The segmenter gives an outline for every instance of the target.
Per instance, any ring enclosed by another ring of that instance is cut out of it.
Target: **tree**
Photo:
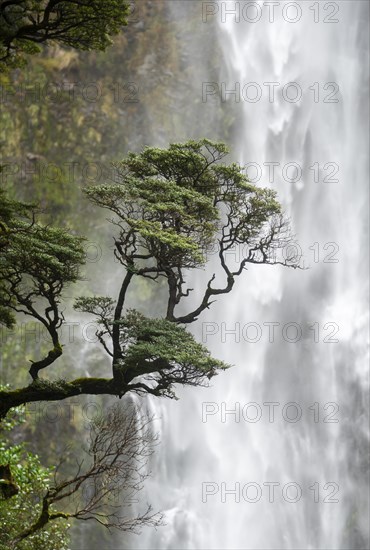
[[[149,473],[147,464],[157,442],[157,435],[153,432],[152,423],[153,418],[139,413],[133,406],[126,410],[116,404],[108,410],[104,416],[100,416],[91,421],[87,445],[74,457],[75,473],[68,476],[62,474],[61,469],[67,458],[66,453],[55,468],[44,468],[36,455],[27,451],[24,444],[14,445],[9,448],[0,439],[0,460],[9,461],[5,469],[10,471],[10,462],[14,471],[17,490],[9,497],[0,498],[0,516],[3,526],[0,530],[0,548],[36,549],[47,546],[53,539],[53,548],[67,548],[67,531],[72,520],[95,521],[109,530],[116,529],[121,531],[138,533],[143,526],[162,526],[162,514],[153,513],[150,504],[140,513],[132,513],[132,507]],[[9,427],[14,427],[14,421]]]
[[[8,223],[11,233],[0,260],[1,292],[1,305],[4,310],[24,313],[42,323],[49,333],[54,346],[47,356],[33,362],[29,372],[33,381],[25,388],[0,392],[0,410],[3,417],[10,408],[26,403],[43,400],[59,400],[82,394],[109,394],[121,397],[128,392],[174,397],[174,385],[206,385],[211,378],[229,365],[211,357],[209,351],[186,330],[186,325],[195,321],[212,303],[214,297],[230,292],[248,264],[280,265],[298,267],[298,259],[279,256],[279,252],[292,241],[288,222],[284,217],[274,191],[251,185],[241,167],[237,163],[226,164],[222,162],[228,151],[224,144],[203,140],[170,145],[168,149],[147,147],[140,153],[131,153],[117,165],[117,183],[88,187],[84,192],[93,203],[106,209],[113,215],[112,224],[115,229],[114,252],[123,269],[122,283],[116,300],[108,296],[80,297],[75,304],[76,310],[94,315],[99,325],[97,336],[112,366],[112,378],[79,378],[71,381],[61,380],[53,383],[39,378],[39,371],[51,366],[62,353],[58,332],[64,320],[60,305],[64,287],[77,280],[79,267],[83,260],[82,240],[64,230],[43,226],[34,219],[25,221],[17,215],[20,207],[15,207],[15,214]],[[167,285],[167,298],[162,317],[152,319],[137,311],[126,309],[126,300],[132,281],[137,278],[146,278],[156,283],[162,279]],[[202,299],[185,313],[178,313],[180,305],[183,309],[192,289],[186,288],[188,276],[193,270],[203,268],[216,245],[218,250],[217,259],[224,283],[214,286],[221,273],[214,273],[205,287]],[[243,255],[235,268],[230,265],[228,251],[243,246]]]
[[[2,199],[0,229],[0,245],[2,252],[0,259],[0,322],[9,328],[15,324],[15,318],[12,312],[24,313],[42,323],[50,335],[53,346],[48,355],[39,361],[33,362],[30,371],[32,378],[37,377],[38,371],[52,364],[62,353],[58,332],[63,322],[63,314],[59,307],[62,292],[66,285],[77,281],[79,267],[84,260],[83,239],[69,234],[66,230],[44,226],[36,221],[37,209],[32,205],[6,199],[3,189],[0,193]]]
[[[111,36],[119,33],[122,27],[127,24],[127,17],[130,11],[130,3],[126,0],[107,0],[103,2],[96,0],[3,0],[0,4],[0,71],[24,65],[25,61],[25,54],[33,54],[41,51],[40,44],[51,41],[82,50],[105,50],[107,46],[111,44]]]

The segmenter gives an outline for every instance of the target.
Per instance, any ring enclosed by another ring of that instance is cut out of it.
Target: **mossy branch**
[[[14,390],[10,390],[0,391],[0,419],[4,419],[10,409],[24,404],[41,401],[57,401],[80,395],[100,395],[104,394],[117,396],[121,397],[128,390],[113,379],[97,378],[79,378],[69,382],[55,382],[53,383],[42,380],[35,380],[30,385]]]

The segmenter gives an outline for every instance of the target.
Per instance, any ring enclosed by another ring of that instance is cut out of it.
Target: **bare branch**
[[[144,512],[132,513],[132,504],[138,501],[138,497],[145,481],[149,476],[148,461],[158,443],[158,435],[153,432],[153,416],[141,414],[131,405],[125,409],[117,404],[108,410],[106,415],[100,417],[92,422],[84,459],[76,459],[77,467],[74,476],[64,479],[60,476],[60,467],[65,458],[64,456],[54,472],[54,485],[49,488],[43,498],[40,514],[36,522],[20,533],[13,541],[13,546],[46,526],[50,522],[59,518],[87,521],[93,520],[108,529],[117,529],[121,531],[138,533],[143,526],[159,526],[163,524],[163,514],[154,513],[148,504]],[[55,509],[55,505],[64,505],[64,509]]]

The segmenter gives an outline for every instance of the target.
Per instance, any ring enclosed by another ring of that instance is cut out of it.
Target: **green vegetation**
[[[200,314],[211,306],[213,296],[229,293],[248,263],[257,264],[279,264],[297,267],[294,263],[277,258],[276,251],[287,244],[290,238],[289,228],[273,191],[252,186],[239,165],[222,162],[228,152],[225,144],[204,140],[173,144],[167,149],[147,147],[139,154],[130,153],[117,167],[118,183],[88,187],[84,192],[93,203],[111,212],[114,230],[114,256],[122,266],[122,283],[117,297],[81,297],[75,304],[76,310],[95,315],[98,325],[96,336],[112,364],[112,378],[80,378],[58,384],[39,384],[39,370],[50,367],[62,354],[59,332],[64,320],[62,298],[63,287],[77,281],[79,265],[83,263],[82,239],[71,235],[65,230],[43,226],[37,221],[36,212],[32,208],[32,219],[21,219],[30,206],[7,202],[3,224],[9,238],[4,240],[0,271],[3,282],[1,289],[2,323],[12,323],[11,311],[24,313],[43,324],[50,336],[53,346],[46,356],[31,361],[30,374],[34,382],[21,389],[0,392],[2,417],[10,408],[35,401],[55,401],[82,394],[105,394],[121,396],[130,392],[172,396],[175,384],[201,385],[228,366],[209,356],[208,351],[180,326],[196,321]],[[168,290],[163,318],[153,320],[133,311],[124,311],[131,283],[136,278],[148,279],[154,284],[163,279]],[[214,284],[216,273],[211,277],[204,290],[203,298],[187,314],[177,314],[179,306],[189,297],[192,289],[186,287],[190,271],[202,267],[208,259],[208,249],[217,245],[219,265],[226,283],[218,287]],[[233,269],[228,263],[228,251],[242,244],[248,251]]]
[[[7,0],[0,3],[0,71],[11,68],[20,67],[25,64],[26,54],[35,54],[41,51],[40,44],[50,41],[55,41],[64,45],[83,50],[105,50],[107,46],[111,44],[111,36],[116,35],[126,23],[130,8],[127,0],[109,0],[102,2],[91,0],[87,3],[83,0],[33,0]]]
[[[2,423],[0,431],[0,465],[7,465],[12,477],[12,482],[17,486],[17,492],[9,498],[5,498],[4,493],[0,499],[0,550],[8,550],[15,547],[20,550],[38,550],[42,548],[52,548],[56,550],[67,550],[69,538],[67,534],[69,527],[68,522],[55,521],[49,524],[45,529],[36,531],[15,546],[13,544],[21,529],[36,523],[40,513],[43,495],[47,492],[54,469],[43,467],[38,456],[28,450],[25,443],[18,444],[9,446],[5,435],[23,421],[22,410],[15,410],[13,418]],[[4,470],[4,466],[0,466],[0,470]]]

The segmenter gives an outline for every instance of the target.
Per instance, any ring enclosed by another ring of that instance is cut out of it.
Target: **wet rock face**
[[[127,25],[105,52],[84,52],[67,50],[57,46],[48,47],[39,55],[31,56],[26,70],[14,72],[6,78],[0,75],[1,128],[0,145],[1,162],[8,167],[1,177],[3,184],[16,187],[19,198],[38,202],[50,215],[50,221],[63,223],[66,218],[72,223],[74,217],[81,233],[89,229],[89,216],[84,216],[87,228],[80,228],[82,201],[81,186],[105,183],[111,179],[111,161],[122,159],[128,150],[136,151],[147,145],[166,147],[169,141],[177,142],[206,137],[218,141],[225,141],[225,115],[221,106],[202,103],[202,81],[217,81],[221,56],[212,25],[203,26],[198,2],[174,3],[170,0],[159,0],[155,2],[138,2]],[[208,136],[202,136],[206,127]]]

